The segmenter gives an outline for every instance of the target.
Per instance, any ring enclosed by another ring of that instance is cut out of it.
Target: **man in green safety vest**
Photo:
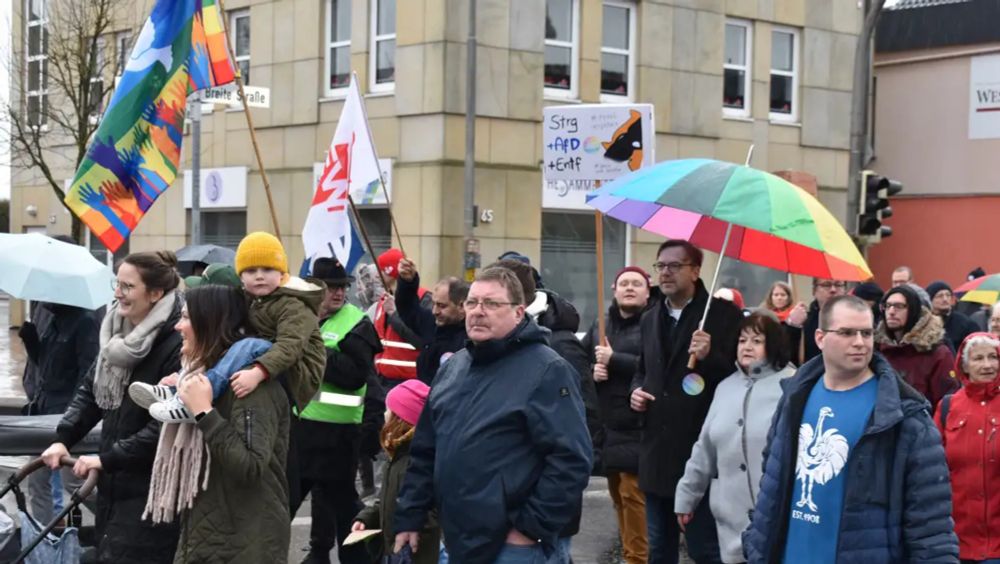
[[[318,258],[312,266],[313,277],[323,281],[327,287],[320,309],[320,328],[327,355],[324,379],[317,393],[294,422],[299,470],[298,488],[292,485],[292,512],[293,516],[307,494],[312,492],[312,522],[310,534],[310,551],[303,563],[330,563],[329,552],[337,545],[339,560],[343,564],[367,563],[367,556],[362,543],[344,547],[343,541],[350,532],[353,519],[362,506],[354,482],[358,461],[362,418],[364,414],[364,399],[369,379],[375,379],[374,357],[383,350],[374,326],[362,310],[346,302],[347,290],[352,280],[338,260],[331,258]]]

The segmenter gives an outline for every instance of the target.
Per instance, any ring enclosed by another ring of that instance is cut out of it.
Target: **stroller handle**
[[[42,468],[46,467],[44,460],[39,456],[23,466],[14,474],[10,477],[10,482],[14,484],[19,483],[29,475],[34,472]],[[84,482],[73,495],[78,496],[81,500],[87,498],[92,492],[97,484],[99,470],[95,469],[90,469]],[[60,462],[60,466],[72,468],[78,462],[78,458],[66,455],[61,457]]]

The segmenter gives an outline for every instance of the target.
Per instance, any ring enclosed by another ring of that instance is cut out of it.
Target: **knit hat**
[[[287,255],[281,243],[275,236],[265,232],[254,232],[245,236],[238,246],[235,258],[235,267],[238,274],[250,268],[271,268],[284,274],[288,273]]]
[[[630,272],[640,274],[647,284],[647,288],[650,287],[650,278],[647,272],[641,268],[637,266],[629,266],[622,268],[615,276],[613,285],[616,286],[619,279],[623,274]]]
[[[901,334],[906,334],[916,325],[920,318],[922,313],[922,303],[919,296],[914,289],[905,284],[889,290],[882,301],[883,306],[890,296],[897,294],[901,294],[905,299],[907,306],[907,318]]]
[[[378,266],[384,275],[394,279],[398,277],[398,262],[405,257],[399,249],[391,248],[378,256],[377,260]]]
[[[865,282],[855,287],[851,293],[855,296],[864,300],[875,302],[880,302],[882,299],[885,293],[881,287],[876,282]]]
[[[935,281],[931,283],[925,288],[930,299],[933,300],[937,293],[943,290],[947,290],[952,293],[952,288],[946,283],[942,281]]]
[[[977,267],[971,271],[967,276],[967,281],[971,281],[986,275],[986,273],[981,267]]]
[[[218,285],[229,286],[237,288],[241,288],[241,282],[233,266],[223,263],[212,263],[207,266],[200,276],[189,276],[184,278],[185,284],[188,289],[204,285]]]
[[[719,299],[721,299],[732,302],[738,309],[744,309],[745,305],[742,295],[737,289],[729,288],[719,288],[715,293],[713,297]]]
[[[409,424],[416,425],[427,399],[430,389],[426,384],[419,380],[411,379],[398,385],[388,392],[385,401],[387,408]]]

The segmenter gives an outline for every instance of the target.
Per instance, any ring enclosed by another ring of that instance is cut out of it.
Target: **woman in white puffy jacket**
[[[762,454],[774,411],[782,394],[781,380],[794,375],[795,367],[789,363],[789,349],[781,324],[771,312],[759,310],[741,322],[735,372],[719,384],[697,442],[686,465],[684,475],[678,484],[675,496],[675,511],[682,530],[689,521],[704,495],[710,491],[710,506],[716,522],[722,560],[727,564],[745,562],[740,533],[749,525],[751,512],[755,504],[762,470]]]

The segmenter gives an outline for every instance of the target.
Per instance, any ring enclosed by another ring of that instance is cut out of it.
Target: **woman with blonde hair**
[[[406,381],[389,391],[386,397],[386,422],[381,432],[380,441],[389,458],[389,464],[384,473],[379,498],[373,505],[364,509],[356,516],[352,531],[381,528],[384,554],[391,554],[395,543],[393,522],[398,494],[403,482],[410,459],[409,449],[419,418],[427,399],[430,389],[425,383],[415,379]],[[432,515],[420,535],[418,549],[413,555],[413,564],[436,564],[440,558],[437,549],[440,542],[440,531]]]
[[[794,292],[788,283],[779,280],[774,282],[770,288],[761,307],[770,311],[775,314],[780,322],[784,323],[795,306]]]

